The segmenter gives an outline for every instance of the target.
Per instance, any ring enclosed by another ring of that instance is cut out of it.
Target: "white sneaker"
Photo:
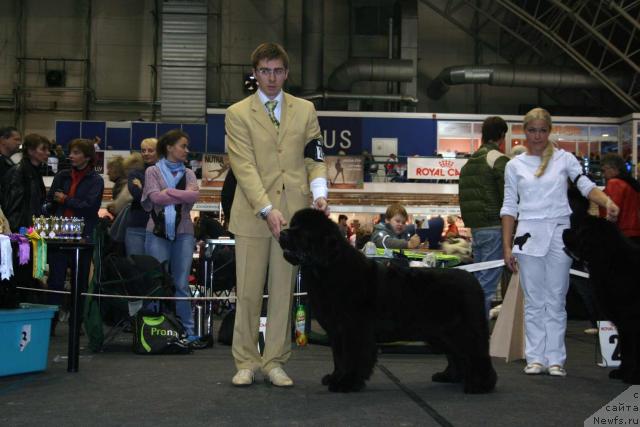
[[[545,368],[542,364],[533,362],[535,363],[526,364],[528,365],[524,368],[524,370],[525,374],[530,375],[539,375],[545,373]]]
[[[562,366],[558,365],[550,365],[548,369],[548,374],[551,376],[564,377],[567,375],[566,371]]]
[[[254,374],[252,370],[248,369],[240,369],[234,376],[232,380],[232,384],[239,387],[248,386],[252,384],[254,380]]]

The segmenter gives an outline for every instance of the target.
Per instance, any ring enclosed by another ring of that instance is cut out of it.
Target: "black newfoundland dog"
[[[490,360],[488,324],[484,310],[484,297],[482,289],[474,276],[466,271],[454,269],[433,269],[399,267],[393,264],[385,265],[368,259],[360,252],[351,246],[341,234],[336,224],[318,210],[304,209],[296,213],[291,220],[290,228],[281,232],[280,243],[288,262],[301,266],[302,278],[309,292],[311,309],[328,335],[333,354],[334,372],[323,377],[322,382],[333,392],[348,392],[361,390],[371,375],[377,358],[377,343],[401,340],[427,341],[445,350],[449,366],[443,371],[433,375],[432,380],[438,382],[463,382],[465,393],[487,393],[495,388],[497,376]]]
[[[602,218],[589,215],[585,210],[574,210],[571,219],[571,228],[564,231],[563,241],[570,256],[583,262],[587,268],[595,290],[596,300],[605,317],[616,325],[618,331],[619,347],[621,362],[621,367],[610,372],[609,377],[622,380],[630,384],[640,384],[640,288],[638,280],[640,261],[640,248],[624,236],[615,224]]]

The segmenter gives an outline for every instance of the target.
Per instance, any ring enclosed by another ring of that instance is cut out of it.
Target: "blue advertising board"
[[[359,155],[365,150],[371,152],[372,138],[394,138],[398,140],[398,156],[432,156],[437,148],[437,123],[435,119],[409,115],[403,117],[401,113],[388,114],[340,112],[318,112],[318,118],[327,155],[336,155],[341,151],[348,155]],[[109,122],[87,121],[56,121],[56,140],[66,146],[71,139],[80,137],[92,139],[96,135],[105,140],[107,148],[120,150],[127,149],[138,150],[140,141],[149,137],[158,137],[169,130],[178,128],[188,133],[191,139],[191,152],[224,153],[225,147],[224,110],[208,110],[206,124],[190,124],[150,122],[130,122],[130,128],[122,123],[117,128],[108,127]]]

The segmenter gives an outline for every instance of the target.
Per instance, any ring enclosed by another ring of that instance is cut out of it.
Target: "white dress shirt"
[[[550,242],[555,229],[559,225],[565,228],[569,227],[569,217],[571,213],[567,195],[568,185],[568,179],[574,180],[583,173],[581,166],[575,157],[570,153],[556,149],[543,175],[538,178],[534,175],[541,163],[541,157],[523,153],[508,162],[505,171],[505,181],[503,205],[500,212],[500,216],[508,215],[518,219],[516,238],[529,234],[528,240],[521,247],[515,244],[513,252],[536,256],[544,256],[548,251]],[[585,176],[581,176],[576,184],[582,195],[586,197],[596,185]]]

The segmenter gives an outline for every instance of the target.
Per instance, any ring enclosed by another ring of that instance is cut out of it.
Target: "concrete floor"
[[[302,425],[307,426],[477,426],[582,426],[585,419],[627,388],[624,383],[607,379],[607,369],[595,366],[595,337],[582,333],[588,322],[570,320],[567,338],[568,351],[567,378],[525,376],[522,372],[524,361],[508,363],[493,359],[499,378],[497,391],[484,395],[464,395],[460,386],[431,383],[430,375],[445,366],[444,356],[429,354],[381,354],[374,374],[365,391],[349,394],[331,394],[320,383],[320,378],[332,369],[330,348],[318,345],[295,349],[286,369],[296,383],[292,389],[278,389],[259,379],[249,388],[234,388],[229,382],[235,370],[229,347],[220,345],[188,355],[172,356],[139,356],[130,352],[131,334],[120,334],[104,353],[94,353],[82,348],[79,373],[66,373],[67,333],[62,323],[50,345],[48,370],[44,372],[0,378],[0,426],[171,426],[175,425],[240,426]]]

